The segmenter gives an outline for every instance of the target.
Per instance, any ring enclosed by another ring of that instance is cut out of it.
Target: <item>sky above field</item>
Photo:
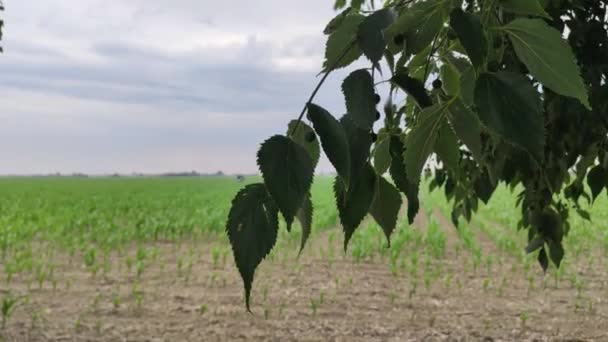
[[[322,63],[325,38],[321,30],[333,15],[332,0],[287,1],[271,0],[250,1],[234,0],[213,1],[205,0],[57,0],[51,1],[5,0],[4,54],[0,56],[0,174],[24,174],[61,172],[112,173],[186,171],[213,172],[220,170],[230,173],[256,172],[255,155],[258,146],[267,136],[284,132],[288,121],[296,117],[317,80],[317,74]],[[339,85],[343,72],[333,75],[318,97],[317,102],[337,114],[344,111]],[[331,171],[326,161],[320,165],[321,171]]]

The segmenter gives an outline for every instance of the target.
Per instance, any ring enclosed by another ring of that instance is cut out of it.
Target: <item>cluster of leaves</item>
[[[518,203],[522,212],[519,228],[529,231],[528,252],[537,252],[539,264],[546,270],[550,259],[558,268],[564,254],[562,239],[569,229],[568,216],[572,207],[581,216],[589,218],[579,205],[580,196],[591,202],[608,184],[608,84],[608,35],[606,31],[606,0],[387,0],[381,9],[356,1],[337,0],[335,7],[342,10],[325,28],[324,33],[328,35],[322,79],[304,109],[312,127],[302,122],[303,115],[290,124],[286,135],[275,135],[261,145],[257,159],[265,182],[245,187],[234,199],[227,226],[237,266],[244,280],[247,308],[255,268],[273,247],[278,227],[278,212],[282,214],[289,230],[296,217],[304,230],[302,247],[309,233],[312,214],[309,191],[321,147],[337,171],[334,189],[346,247],[351,236],[368,213],[380,224],[389,241],[401,207],[402,192],[407,199],[408,218],[411,223],[419,208],[418,193],[422,175],[429,176],[431,189],[442,188],[453,206],[452,219],[456,226],[461,217],[469,221],[480,201],[487,202],[500,181],[518,190]],[[370,61],[370,68],[356,70],[344,79],[342,88],[348,113],[338,119],[311,101],[330,71],[350,65],[364,55]],[[376,91],[376,75],[389,75],[391,87],[384,106],[384,127],[373,133],[374,122],[382,117],[376,108],[380,99]],[[406,99],[398,105],[393,103],[399,90],[406,94]],[[392,184],[382,176],[387,172],[391,175]],[[591,197],[585,191],[585,179],[591,191]]]

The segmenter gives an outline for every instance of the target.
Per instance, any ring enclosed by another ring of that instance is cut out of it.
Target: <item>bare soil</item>
[[[414,289],[412,274],[406,271],[391,272],[388,259],[379,257],[358,263],[341,252],[342,239],[339,234],[329,244],[327,234],[314,237],[299,262],[292,254],[277,253],[258,268],[252,296],[253,315],[245,311],[241,279],[233,265],[231,253],[224,247],[223,257],[213,260],[211,251],[217,243],[155,243],[158,253],[138,279],[134,270],[128,272],[124,255],[110,254],[112,266],[105,275],[100,269],[94,278],[78,257],[61,256],[55,270],[56,284],[45,282],[41,288],[29,277],[16,276],[11,283],[1,282],[0,296],[8,292],[25,295],[0,334],[7,341],[354,341],[608,341],[608,305],[605,258],[601,257],[593,268],[581,264],[579,274],[584,283],[582,290],[564,280],[555,287],[551,274],[543,275],[536,265],[533,281],[525,277],[523,269],[514,258],[505,258],[501,265],[496,264],[488,270],[483,266],[472,272],[470,257],[467,253],[456,253],[454,240],[458,238],[446,218],[438,217],[438,221],[447,232],[448,242],[440,277],[426,287],[421,278]],[[477,232],[485,253],[501,253],[488,238]],[[423,229],[425,223],[418,220],[415,229]],[[193,261],[188,273],[188,259]],[[135,246],[128,254],[135,255]]]

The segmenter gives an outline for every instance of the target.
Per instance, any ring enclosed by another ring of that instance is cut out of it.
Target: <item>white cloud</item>
[[[283,132],[287,122],[296,116],[314,84],[321,64],[325,38],[320,31],[332,16],[331,3],[325,0],[297,1],[262,0],[254,2],[238,0],[132,0],[128,1],[74,0],[36,1],[6,1],[4,48],[6,52],[0,56],[0,120],[0,153],[3,157],[0,173],[145,171],[152,172],[198,169],[204,171],[223,169],[233,172],[255,172],[255,151],[259,143],[269,135]],[[331,79],[319,96],[320,102],[338,113],[342,110],[338,79]]]

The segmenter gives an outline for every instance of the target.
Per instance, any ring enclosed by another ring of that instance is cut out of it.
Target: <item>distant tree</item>
[[[381,9],[363,0],[337,0],[335,7],[342,10],[324,29],[328,36],[321,78],[298,118],[289,123],[285,135],[275,135],[262,143],[257,158],[264,182],[245,186],[234,198],[226,227],[238,269],[244,281],[247,309],[255,268],[274,246],[277,236],[279,211],[290,229],[295,218],[304,230],[302,246],[310,232],[312,213],[310,189],[321,148],[337,171],[334,187],[339,215],[344,232],[344,247],[365,216],[370,213],[389,239],[395,228],[404,193],[407,200],[407,216],[411,223],[419,208],[418,192],[425,165],[432,165],[429,182],[431,189],[441,188],[454,207],[450,216],[456,225],[461,217],[469,221],[480,204],[488,202],[500,181],[517,191],[517,205],[522,209],[518,228],[528,230],[528,252],[535,253],[543,270],[552,262],[558,267],[564,255],[562,240],[570,229],[569,218],[573,211],[589,221],[589,215],[580,204],[580,198],[592,203],[608,183],[608,67],[607,0],[386,0]],[[342,89],[348,114],[338,119],[312,100],[331,71],[350,65],[363,54],[369,62],[369,67],[353,71],[343,80]],[[384,96],[383,115],[376,108],[382,100],[376,89],[377,83],[390,83],[390,91]],[[401,90],[407,97],[405,103],[394,103],[395,94]],[[382,119],[383,127],[374,133],[374,122]],[[392,176],[392,184],[381,176],[387,172]],[[302,122],[306,113],[311,126]]]
[[[1,17],[0,19],[0,41],[2,40],[3,34],[4,21]],[[2,0],[0,0],[0,11],[4,11],[4,6]],[[3,48],[4,47],[0,46],[0,52],[3,52]]]

